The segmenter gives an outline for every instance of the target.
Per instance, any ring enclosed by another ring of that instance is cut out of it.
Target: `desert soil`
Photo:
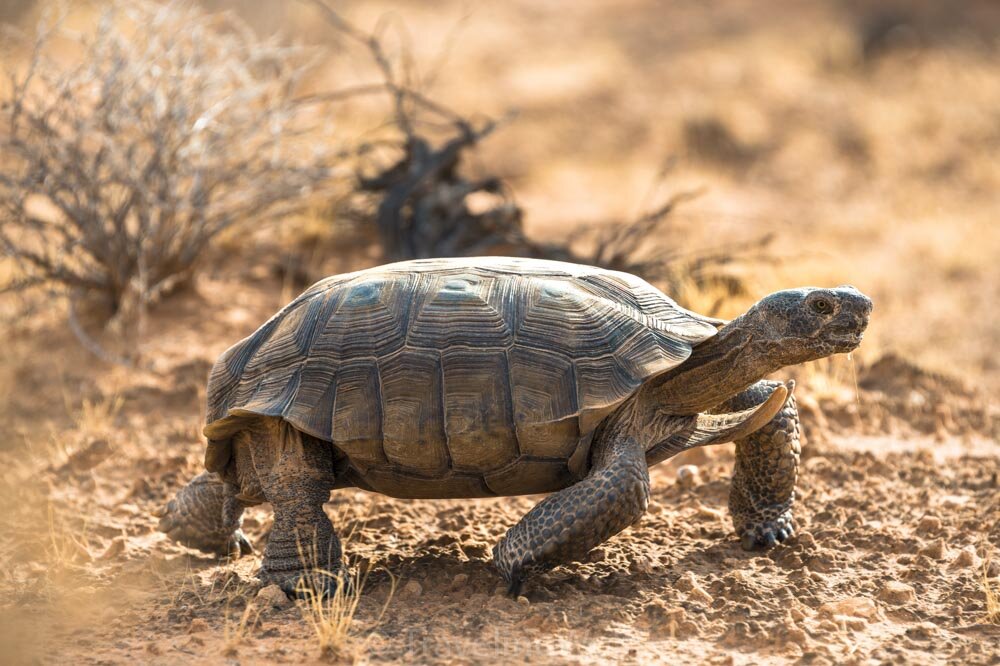
[[[720,2],[710,5],[632,0],[557,3],[526,1],[468,7],[463,3],[341,3],[351,18],[368,27],[388,8],[411,26],[418,62],[433,62],[457,20],[462,26],[433,92],[468,113],[518,107],[522,115],[487,144],[473,166],[508,178],[527,212],[527,231],[538,238],[563,238],[569,224],[635,217],[652,200],[648,189],[666,157],[676,159],[660,194],[704,187],[705,194],[679,209],[666,246],[697,250],[774,234],[770,260],[739,273],[747,291],[719,303],[714,293],[688,303],[729,317],[766,292],[791,285],[854,283],[877,305],[866,341],[854,356],[794,369],[806,429],[794,539],[768,553],[743,553],[731,531],[726,506],[733,449],[727,445],[688,454],[653,470],[653,502],[642,522],[595,551],[588,562],[556,570],[531,582],[522,599],[508,600],[489,563],[491,545],[539,498],[454,501],[400,501],[351,490],[336,492],[328,505],[355,571],[369,571],[347,640],[324,656],[305,608],[257,592],[255,555],[228,564],[175,545],[156,531],[156,512],[201,468],[205,378],[214,358],[284,304],[298,289],[277,277],[296,257],[295,230],[328,220],[224,239],[192,286],[150,311],[142,336],[143,368],[108,366],[85,353],[67,329],[63,304],[45,299],[0,301],[0,661],[18,663],[247,663],[337,661],[460,663],[901,663],[1000,664],[1000,619],[989,620],[987,589],[1000,593],[1000,418],[996,402],[1000,317],[998,124],[1000,81],[996,3],[969,1],[957,13],[936,2],[907,2],[903,26],[890,40],[871,36],[883,2]],[[306,42],[330,39],[315,16],[293,2],[246,14],[259,27],[281,24]],[[335,235],[312,243],[324,273],[377,263],[377,256],[344,255]],[[261,553],[272,520],[266,506],[249,510],[245,530]],[[336,57],[314,85],[328,89],[344,82]],[[676,470],[687,463],[699,471],[680,484]],[[70,21],[82,30],[93,15]]]
[[[797,514],[799,536],[768,553],[745,553],[732,534],[726,509],[732,453],[729,446],[691,452],[653,470],[653,501],[643,521],[592,553],[587,563],[561,568],[532,581],[523,598],[509,599],[489,563],[491,545],[539,498],[531,497],[459,501],[401,501],[353,490],[336,491],[326,509],[345,538],[354,571],[369,571],[349,637],[329,658],[389,663],[407,659],[436,663],[596,663],[609,660],[761,663],[799,660],[810,663],[997,663],[1000,658],[1000,626],[987,623],[984,576],[999,576],[998,412],[978,393],[891,355],[860,369],[854,401],[802,396],[806,433]],[[95,383],[94,364],[54,322],[7,341],[18,357],[22,391],[11,395],[21,414],[38,420],[38,398],[53,412],[71,390],[94,396],[41,432],[19,430],[23,445],[3,453],[2,494],[5,501],[0,598],[0,643],[15,661],[87,663],[303,662],[323,656],[304,607],[258,595],[256,555],[227,564],[172,543],[156,530],[156,513],[176,490],[199,471],[204,448],[197,435],[208,356],[189,357],[196,339],[230,339],[233,330],[247,328],[248,308],[222,302],[218,286],[207,282],[155,316],[149,345],[162,365],[149,371],[110,369]],[[244,527],[260,553],[272,520],[267,506],[250,509]],[[248,280],[243,294],[257,309],[280,298],[280,284]],[[679,483],[677,468],[695,464],[698,474]],[[48,347],[71,350],[58,359],[42,360]],[[199,315],[204,310],[217,312],[219,331]]]

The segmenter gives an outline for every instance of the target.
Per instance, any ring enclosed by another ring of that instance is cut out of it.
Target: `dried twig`
[[[43,21],[25,70],[11,74],[11,93],[0,108],[0,252],[17,259],[24,275],[13,288],[47,285],[90,296],[101,295],[112,313],[139,313],[193,273],[206,247],[224,230],[297,209],[305,203],[302,195],[326,183],[335,156],[316,139],[303,140],[309,121],[295,97],[296,86],[312,64],[310,51],[259,41],[231,14],[207,16],[183,3],[158,3],[135,0],[116,4],[103,15],[95,32],[79,39],[83,54],[74,66],[61,65],[46,56],[52,41],[61,37],[58,22]]]

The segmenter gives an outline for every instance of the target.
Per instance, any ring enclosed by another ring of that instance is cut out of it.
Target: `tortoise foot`
[[[763,521],[755,524],[750,523],[741,531],[740,538],[742,548],[747,551],[768,550],[790,539],[795,533],[794,523],[791,510],[787,510],[773,519]]]
[[[300,572],[288,572],[280,577],[262,577],[262,583],[267,584],[277,584],[289,598],[296,599],[327,601],[334,598],[338,593],[342,596],[350,595],[354,590],[350,577],[344,572],[334,574],[324,571],[302,571]]]

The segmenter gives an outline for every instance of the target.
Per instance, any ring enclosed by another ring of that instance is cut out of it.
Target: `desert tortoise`
[[[868,322],[872,301],[852,287],[792,289],[771,294],[730,323],[689,312],[637,276],[594,267],[532,259],[484,257],[406,261],[324,279],[307,290],[251,335],[224,352],[211,371],[208,388],[206,471],[178,494],[162,517],[160,528],[181,543],[207,551],[236,554],[250,550],[240,528],[243,507],[268,501],[276,515],[259,576],[291,592],[309,570],[339,571],[341,546],[323,507],[333,488],[356,487],[400,498],[463,498],[551,493],[504,536],[494,550],[494,563],[514,594],[527,575],[580,557],[643,516],[649,497],[648,467],[691,447],[736,440],[737,456],[729,504],[733,522],[745,548],[772,546],[793,534],[792,507],[799,455],[798,420],[791,385],[761,379],[781,367],[856,349]]]

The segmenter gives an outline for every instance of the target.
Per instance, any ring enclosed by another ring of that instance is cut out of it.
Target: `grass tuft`
[[[231,607],[227,604],[223,629],[223,646],[222,651],[225,656],[232,657],[237,654],[240,646],[246,644],[258,622],[261,610],[249,602],[237,620],[233,620],[231,614]]]
[[[362,574],[359,570],[348,574],[344,569],[336,574],[324,570],[314,569],[310,576],[301,578],[297,591],[300,598],[299,605],[303,618],[314,631],[321,657],[328,659],[347,659],[353,661],[371,639],[372,631],[381,621],[395,593],[397,579],[390,574],[391,584],[389,593],[379,615],[362,638],[355,625],[355,618],[361,598],[361,594],[371,571],[369,567]],[[325,585],[309,585],[310,580],[317,583],[336,579],[336,588],[332,595],[321,592]],[[360,637],[360,642],[354,642]]]
[[[988,576],[989,567],[990,563],[989,558],[983,558],[983,566],[982,582],[986,604],[986,621],[995,624],[1000,624],[1000,588],[995,581],[990,579]]]

